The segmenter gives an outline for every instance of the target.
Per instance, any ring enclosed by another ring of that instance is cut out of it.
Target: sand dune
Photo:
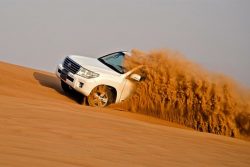
[[[177,125],[146,116],[125,112],[117,111],[110,109],[101,109],[93,108],[79,104],[80,97],[76,95],[72,97],[64,94],[59,85],[59,81],[54,74],[49,73],[0,62],[0,69],[1,73],[0,82],[0,166],[6,167],[11,166],[37,166],[56,166],[60,167],[81,166],[195,166],[249,166],[250,162],[250,142],[228,137],[198,132],[176,127]]]

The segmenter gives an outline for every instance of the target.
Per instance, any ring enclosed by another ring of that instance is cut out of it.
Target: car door
[[[124,100],[133,94],[136,88],[137,83],[142,80],[141,79],[141,78],[145,78],[145,77],[142,71],[143,67],[142,69],[143,66],[139,66],[137,67],[132,70],[126,73],[128,74],[124,75],[126,76],[124,80],[124,84],[122,92],[121,91],[120,101],[123,101]],[[137,76],[132,76],[135,75]]]
[[[126,99],[133,94],[134,90],[135,92],[136,85],[135,81],[130,78],[129,77],[129,76],[125,78],[124,83],[123,89],[121,93],[121,96],[120,101],[122,101]]]

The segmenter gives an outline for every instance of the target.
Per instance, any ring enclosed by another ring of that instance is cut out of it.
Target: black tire
[[[61,79],[61,86],[65,93],[66,91],[66,93],[70,92],[70,88],[68,84],[67,84],[63,81]]]
[[[90,94],[87,98],[88,103],[90,106],[97,107],[103,107],[107,106],[112,103],[114,102],[114,95],[110,87],[103,85],[99,85],[101,86],[98,86],[92,90]]]

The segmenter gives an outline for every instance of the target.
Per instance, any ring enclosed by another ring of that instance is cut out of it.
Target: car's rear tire
[[[69,85],[65,83],[65,82],[61,80],[61,86],[64,91],[65,92],[69,92],[70,90],[70,89]]]
[[[95,87],[91,92],[89,96],[87,98],[88,103],[90,106],[97,107],[103,107],[107,106],[112,103],[114,102],[114,95],[112,91],[109,87],[104,85],[100,85],[100,86]]]

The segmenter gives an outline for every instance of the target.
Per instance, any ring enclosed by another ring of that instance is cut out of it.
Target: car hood
[[[121,75],[102,63],[96,58],[87,57],[83,56],[75,55],[69,55],[68,57],[80,65],[84,68],[85,68],[91,71],[103,74],[107,74],[119,76]]]

